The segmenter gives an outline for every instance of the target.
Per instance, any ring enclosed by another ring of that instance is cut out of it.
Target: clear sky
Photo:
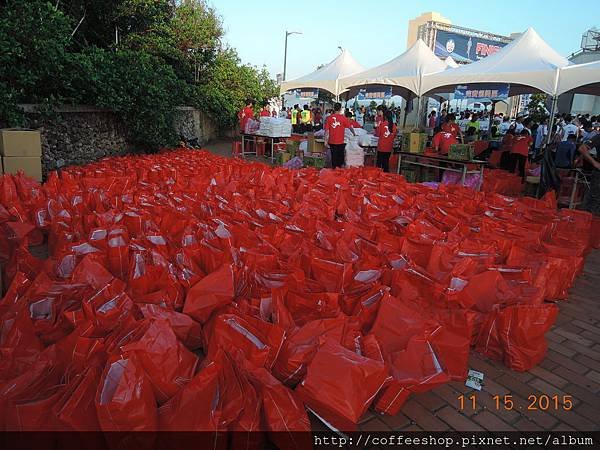
[[[319,0],[256,0],[252,1],[230,0],[208,0],[221,15],[226,33],[225,41],[237,50],[243,62],[259,66],[265,65],[273,76],[283,71],[284,40],[285,30],[302,31],[302,35],[289,36],[288,48],[287,79],[293,79],[315,70],[317,65],[329,62],[339,54],[338,46],[348,49],[359,63],[368,68],[385,62],[406,50],[408,21],[426,11],[436,11],[450,19],[453,24],[503,35],[522,31],[531,26],[559,53],[566,56],[579,49],[582,33],[593,26],[600,26],[600,0],[565,1],[561,0],[485,0],[481,1],[449,0],[444,1],[390,0]]]

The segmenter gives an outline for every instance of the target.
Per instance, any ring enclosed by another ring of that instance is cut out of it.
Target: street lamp
[[[284,60],[283,77],[283,81],[287,80],[286,79],[286,75],[287,57],[287,49],[288,37],[289,35],[298,34],[302,34],[302,32],[292,31],[287,31],[286,29],[285,42]]]

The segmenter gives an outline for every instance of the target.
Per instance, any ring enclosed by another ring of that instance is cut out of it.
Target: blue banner
[[[510,88],[510,84],[488,83],[477,83],[472,85],[458,85],[455,89],[454,94],[454,98],[458,100],[469,99],[480,99],[499,100],[508,98]]]
[[[451,56],[457,62],[467,63],[479,60],[493,54],[498,51],[508,43],[500,41],[469,36],[455,32],[437,30],[436,34],[434,50],[435,55],[443,59]]]
[[[357,95],[357,100],[366,100],[389,99],[392,97],[392,87],[390,86],[388,87],[372,87],[360,89]]]

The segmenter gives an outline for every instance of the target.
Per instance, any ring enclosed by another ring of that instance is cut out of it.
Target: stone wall
[[[178,107],[175,122],[175,127],[179,136],[189,141],[191,139],[197,139],[199,145],[201,146],[213,141],[219,136],[219,131],[215,123],[205,114],[199,110],[191,107]]]
[[[134,151],[128,130],[117,114],[109,110],[86,106],[61,107],[50,114],[40,114],[34,105],[21,105],[27,116],[27,127],[41,130],[42,139],[42,162],[44,177],[51,171],[61,166],[78,165],[86,164],[108,156],[123,155]],[[200,111],[190,107],[180,107],[177,112],[174,126],[178,135],[188,140],[196,139],[199,145],[204,145],[218,138],[218,128],[207,116]]]
[[[27,128],[40,129],[42,140],[42,165],[44,176],[49,172],[59,167],[74,165],[80,165],[92,162],[107,156],[121,155],[125,154],[131,150],[128,140],[127,129],[116,114],[109,110],[82,106],[64,107],[47,115],[37,113],[34,105],[23,105],[27,119]]]

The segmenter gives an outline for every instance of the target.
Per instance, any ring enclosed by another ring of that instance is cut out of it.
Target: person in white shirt
[[[523,117],[517,117],[517,118],[514,124],[515,134],[518,135],[519,135],[524,128],[524,126],[522,122],[523,121]]]
[[[548,134],[548,130],[547,119],[544,119],[540,125],[538,127],[535,139],[534,147],[535,145],[536,153],[541,148]]]
[[[573,123],[572,122],[572,117],[568,115],[565,119],[566,124],[562,127],[562,135],[561,141],[565,142],[570,134],[575,134],[578,138],[579,134],[579,130],[578,126]]]
[[[499,133],[502,135],[506,134],[506,133],[509,129],[511,125],[508,115],[505,117],[504,117],[502,122],[499,127]]]
[[[363,128],[364,126],[364,114],[363,107],[358,107],[355,113],[355,119]]]

